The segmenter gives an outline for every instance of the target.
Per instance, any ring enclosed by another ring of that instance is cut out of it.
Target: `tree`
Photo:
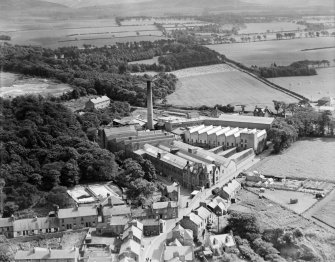
[[[252,214],[242,213],[232,213],[230,217],[228,219],[229,228],[234,232],[234,234],[238,235],[243,238],[246,238],[252,241],[260,236],[261,230],[259,222],[256,216]]]
[[[67,188],[62,186],[56,186],[47,194],[45,198],[48,205],[49,206],[57,205],[61,208],[65,208],[69,206],[70,202],[69,196],[68,196],[67,192]]]
[[[15,202],[11,201],[7,202],[6,202],[4,206],[4,210],[3,217],[9,217],[15,213],[19,208],[19,207]]]
[[[291,125],[290,125],[283,120],[276,120],[276,121],[273,125],[268,132],[268,139],[273,143],[274,147],[274,152],[277,153],[288,147],[297,139],[298,135],[298,134],[295,128]]]

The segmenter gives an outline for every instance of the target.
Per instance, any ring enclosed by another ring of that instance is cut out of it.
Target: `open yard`
[[[335,57],[335,49],[323,49],[307,51],[300,51],[306,49],[329,47],[335,46],[335,37],[320,37],[318,38],[305,38],[289,40],[280,40],[266,41],[243,43],[227,44],[209,45],[207,47],[227,56],[229,58],[242,63],[248,66],[254,65],[261,66],[269,66],[274,62],[278,65],[287,65],[300,60],[320,60],[327,59],[332,62]]]
[[[335,97],[335,67],[326,68],[318,69],[317,70],[318,75],[312,76],[301,76],[287,77],[269,78],[268,80],[278,85],[293,91],[302,95],[314,101],[320,98],[327,96]]]
[[[261,161],[251,168],[252,170],[256,170],[265,175],[270,175],[286,177],[299,177],[323,180],[335,181],[335,138],[309,138],[294,143],[289,149],[278,155],[271,155]]]
[[[21,76],[16,74],[0,72],[0,96],[5,98],[14,97],[21,95],[30,94],[46,96],[50,95],[57,96],[61,95],[66,92],[73,90],[69,85],[61,83],[54,82],[53,80],[38,78],[29,78]]]
[[[301,214],[315,203],[317,202],[317,200],[313,194],[294,191],[274,190],[275,191],[267,190],[263,194],[265,197],[296,212],[297,213]],[[298,199],[298,202],[295,204],[290,204],[290,199]]]
[[[256,105],[261,106],[267,106],[272,108],[273,104],[272,100],[280,100],[288,102],[297,102],[297,100],[260,82],[256,79],[246,74],[231,68],[226,65],[215,65],[213,66],[209,66],[186,69],[173,72],[179,79],[179,84],[178,84],[175,92],[167,97],[168,104],[183,106],[195,106],[193,107],[204,105],[213,106],[216,104],[231,104],[235,105],[240,104],[245,104],[247,110],[253,110]]]

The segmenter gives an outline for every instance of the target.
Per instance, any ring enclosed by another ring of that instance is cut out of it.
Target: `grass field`
[[[138,61],[129,62],[129,64],[148,64],[148,65],[156,63],[157,64],[159,64],[158,59],[159,57],[157,56],[155,57],[154,57],[151,59],[140,60]]]
[[[329,200],[327,199],[324,200],[328,202],[320,208],[321,209],[316,210],[313,216],[314,217],[318,219],[335,228],[335,196],[334,192],[332,192]]]
[[[16,74],[0,72],[0,77],[1,81],[0,84],[0,97],[8,98],[27,94],[32,94],[36,95],[39,94],[43,96],[51,95],[58,96],[73,89],[69,85],[61,83],[57,83],[53,81],[39,78],[28,78],[20,76]]]
[[[247,104],[246,110],[253,110],[256,105],[261,106],[268,106],[272,109],[273,105],[272,100],[281,100],[289,102],[297,102],[297,100],[279,91],[275,90],[246,74],[231,68],[226,65],[216,65],[214,66],[210,66],[186,69],[173,72],[179,79],[179,84],[178,84],[175,92],[167,97],[168,104],[183,106],[199,106],[204,105],[213,106],[216,104]]]
[[[263,194],[265,197],[296,212],[296,213],[301,214],[315,203],[317,202],[317,200],[313,194],[294,191],[273,190],[275,191],[266,190]],[[294,204],[290,204],[290,199],[298,199],[298,203]]]
[[[335,67],[326,68],[318,69],[317,70],[318,75],[312,76],[303,76],[287,77],[269,78],[268,80],[278,85],[298,93],[314,101],[322,97],[327,96],[335,97]]]
[[[305,28],[305,26],[296,24],[291,22],[271,22],[267,23],[246,23],[245,25],[246,27],[238,31],[239,34],[259,33],[266,33],[267,31],[271,32],[284,31],[296,30]]]
[[[289,149],[278,155],[273,155],[268,157],[261,161],[252,168],[252,170],[256,170],[266,175],[274,175],[278,176],[311,178],[323,180],[335,181],[335,138],[311,138],[295,142]]]
[[[335,46],[335,37],[321,37],[319,38],[304,38],[291,40],[267,41],[243,43],[228,44],[210,45],[208,47],[234,60],[249,66],[253,65],[262,66],[270,66],[271,63],[276,62],[277,65],[287,65],[293,62],[301,60],[320,60],[327,59],[331,62],[335,57],[335,49],[322,49],[310,51],[300,51],[306,49],[326,47]]]

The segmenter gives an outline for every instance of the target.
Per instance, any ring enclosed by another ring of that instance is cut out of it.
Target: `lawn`
[[[288,191],[278,190],[270,191],[272,190],[267,190],[262,194],[268,199],[296,212],[296,213],[301,214],[315,203],[317,202],[317,200],[313,194],[294,191]],[[298,199],[298,203],[294,204],[290,204],[290,199]]]
[[[318,69],[317,70],[318,75],[312,76],[303,76],[287,77],[269,78],[268,80],[278,85],[298,93],[314,101],[322,97],[328,96],[335,97],[335,67],[326,68]]]
[[[252,170],[256,170],[265,175],[270,175],[286,177],[297,177],[308,178],[332,181],[335,181],[335,138],[309,138],[294,143],[289,149],[278,155],[272,155],[261,161],[252,168]]]
[[[213,106],[217,104],[231,104],[235,105],[240,104],[245,104],[247,110],[253,110],[255,106],[267,106],[271,108],[273,107],[273,100],[282,100],[288,102],[297,102],[297,100],[260,82],[256,79],[242,72],[232,69],[223,64],[221,69],[220,65],[210,66],[186,69],[173,72],[180,79],[175,92],[167,97],[168,104],[183,106],[192,106],[194,107],[204,105]]]
[[[327,47],[335,46],[335,37],[321,37],[317,38],[305,38],[290,40],[279,40],[242,43],[228,44],[208,45],[207,47],[227,56],[229,58],[249,66],[253,65],[262,66],[269,66],[274,62],[278,65],[287,65],[300,60],[320,60],[327,59],[331,61],[335,58],[335,49],[324,49],[308,51],[300,51],[304,49]]]

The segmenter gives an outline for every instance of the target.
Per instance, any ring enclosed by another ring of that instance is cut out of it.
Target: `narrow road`
[[[167,220],[167,227],[165,232],[154,238],[151,238],[148,245],[145,246],[143,252],[143,262],[146,258],[150,258],[152,262],[159,262],[164,260],[162,259],[164,248],[164,241],[166,240],[168,233],[172,231],[176,224],[178,222],[186,215],[190,213],[195,208],[199,207],[199,203],[204,200],[210,196],[213,189],[217,187],[222,187],[228,181],[226,179],[216,184],[210,188],[208,188],[198,194],[201,194],[197,201],[192,201],[188,208],[184,208],[179,210],[179,215],[177,219]],[[237,176],[241,172],[248,169],[260,160],[260,158],[256,157],[253,159],[249,159],[232,174],[230,175],[230,179]]]

